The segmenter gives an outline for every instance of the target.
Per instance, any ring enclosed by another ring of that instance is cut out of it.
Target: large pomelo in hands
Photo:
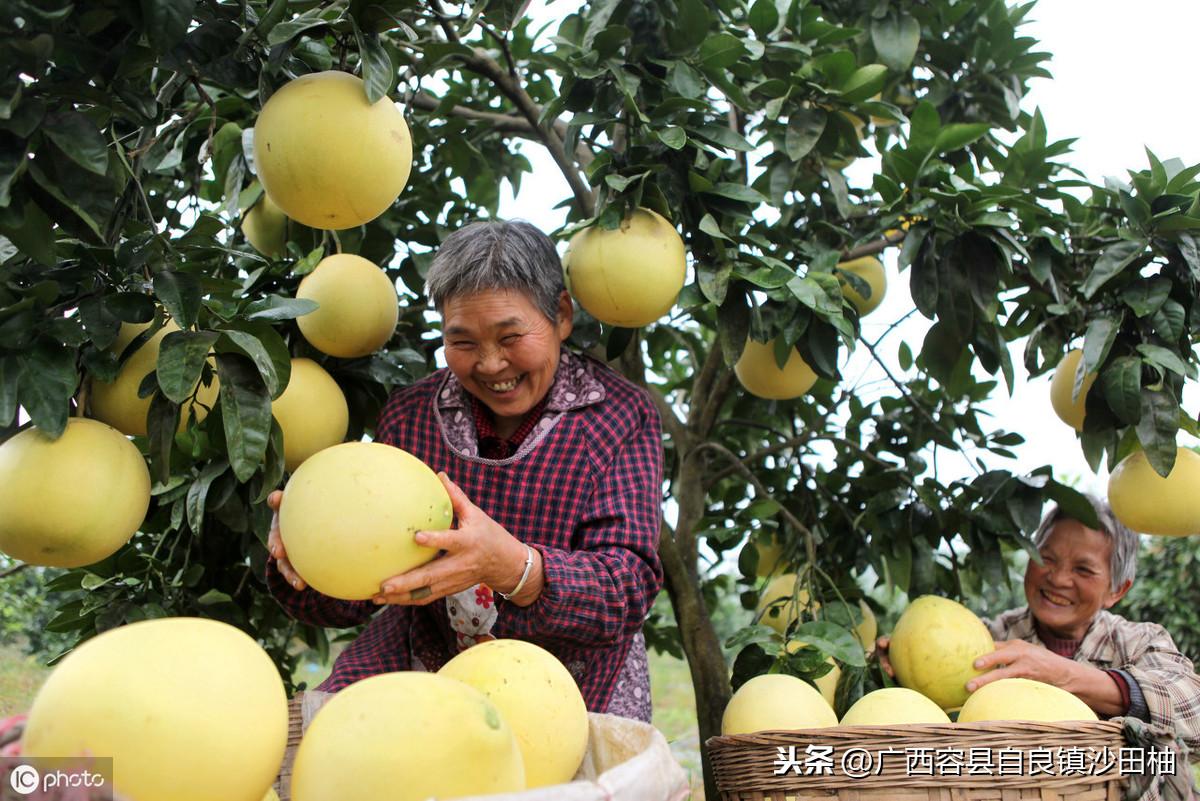
[[[12,557],[34,565],[74,568],[92,564],[113,554],[128,541],[142,523],[149,507],[151,483],[145,460],[137,448],[121,432],[101,422],[84,418],[70,418],[62,435],[54,441],[36,427],[25,429],[0,445],[0,549]]]
[[[408,126],[394,103],[386,97],[371,105],[361,79],[344,72],[333,70],[301,76],[289,82],[273,94],[262,109],[254,128],[254,153],[256,172],[266,192],[287,216],[313,228],[339,230],[362,225],[378,217],[396,200],[409,178],[412,160],[412,144]]]
[[[1082,431],[1086,410],[1086,398],[1097,377],[1096,373],[1090,373],[1085,376],[1078,397],[1073,397],[1074,382],[1078,366],[1083,355],[1083,350],[1076,349],[1068,352],[1060,361],[1055,370],[1051,384],[1051,404],[1058,417],[1077,431]]]
[[[408,671],[376,675],[357,682],[335,694],[315,716],[297,749],[291,781],[292,801],[421,801],[521,791],[526,787],[520,749],[509,724],[493,703],[479,691],[465,683],[437,674]]]
[[[587,708],[579,687],[566,667],[550,652],[532,643],[514,639],[497,639],[477,644],[461,652],[442,667],[437,673],[463,682],[482,692],[493,704],[512,728],[522,754],[527,788],[533,788],[569,782],[573,779],[583,759],[587,747],[589,727]]]
[[[301,464],[285,487],[279,513],[280,534],[290,562],[301,577],[316,590],[331,597],[349,600],[367,600],[379,593],[382,581],[430,561],[438,550],[415,543],[414,536],[418,530],[447,530],[452,522],[452,504],[443,484],[428,466],[404,450],[379,443],[350,442],[323,449]]]
[[[761,343],[751,339],[747,343],[734,368],[736,377],[745,389],[757,397],[772,400],[784,400],[796,398],[808,392],[816,382],[817,376],[796,350],[792,349],[783,368],[779,367],[775,357],[775,342]]]
[[[686,260],[683,242],[671,223],[651,209],[638,208],[622,221],[618,228],[610,230],[595,226],[581,230],[572,237],[564,258],[565,279],[571,294],[590,315],[609,325],[632,328],[645,326],[659,319],[670,310],[683,286],[686,274]]]
[[[732,696],[723,714],[721,729],[721,735],[740,734],[771,730],[790,730],[836,726],[838,722],[833,709],[821,694],[808,683],[794,676],[783,674],[767,674],[754,677],[741,686]]]
[[[148,436],[147,418],[152,397],[138,397],[138,389],[145,376],[157,369],[162,340],[168,335],[181,329],[171,320],[167,320],[163,326],[133,352],[121,366],[116,379],[111,383],[92,379],[90,396],[90,410],[93,417],[131,436]],[[197,421],[204,419],[217,400],[219,383],[214,372],[208,385],[197,382],[194,400],[189,400],[182,406],[179,424],[180,432],[186,428],[190,412],[194,413]],[[133,340],[149,328],[149,323],[140,324],[122,323],[118,336],[109,350],[119,357]]]
[[[1186,448],[1178,448],[1174,466],[1166,478],[1159,475],[1150,464],[1144,451],[1138,451],[1128,456],[1119,463],[1110,476],[1108,486],[1108,497],[1115,516],[1126,526],[1136,532],[1167,536],[1180,536],[1200,534],[1200,454]]]
[[[316,452],[340,443],[345,439],[349,422],[347,401],[338,384],[320,364],[308,358],[292,359],[289,383],[282,394],[271,403],[272,413],[279,424],[283,434],[285,465],[287,472],[293,472],[308,458]]]
[[[223,622],[196,618],[164,618],[134,623],[107,631],[80,645],[55,668],[35,697],[21,745],[26,756],[112,756],[115,790],[119,797],[143,801],[261,801],[279,772],[288,736],[287,696],[277,669],[262,648],[245,633]]]
[[[1083,701],[1068,691],[1045,683],[1023,678],[1005,678],[986,684],[973,692],[963,705],[957,719],[959,723],[990,721],[1017,721],[1022,720],[1044,722],[1079,721],[1098,721],[1096,713]]]
[[[927,696],[945,710],[958,708],[967,698],[966,682],[982,673],[973,667],[974,659],[995,649],[994,641],[983,622],[968,609],[955,601],[935,596],[922,596],[910,603],[897,622],[890,639],[889,658],[899,684]]]
[[[324,258],[314,270],[302,279],[296,294],[296,298],[313,300],[319,304],[317,309],[296,319],[297,323],[306,340],[321,352],[336,357],[351,358],[369,355],[384,345],[392,337],[398,320],[399,310],[395,285],[383,270],[365,258],[350,254],[338,254]]]

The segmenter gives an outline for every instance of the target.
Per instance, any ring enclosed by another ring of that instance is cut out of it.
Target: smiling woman
[[[456,523],[450,530],[417,532],[416,541],[444,552],[434,561],[384,581],[373,603],[335,600],[309,589],[289,564],[275,526],[267,577],[272,592],[293,616],[311,624],[344,627],[375,619],[336,662],[321,690],[333,692],[370,675],[399,670],[437,670],[459,652],[481,641],[515,637],[543,646],[564,663],[580,687],[589,709],[650,721],[651,712],[647,656],[641,626],[663,580],[657,546],[661,516],[662,432],[656,409],[646,393],[599,362],[564,349],[574,311],[554,244],[544,233],[524,222],[479,222],[454,232],[443,242],[428,272],[427,291],[442,319],[447,368],[393,393],[381,414],[375,440],[404,449],[438,472],[453,503]]]

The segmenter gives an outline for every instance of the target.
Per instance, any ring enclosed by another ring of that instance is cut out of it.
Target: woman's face
[[[1072,640],[1082,639],[1098,611],[1112,607],[1128,591],[1129,581],[1115,592],[1111,588],[1111,540],[1100,531],[1092,530],[1075,520],[1063,519],[1054,524],[1047,540],[1040,549],[1043,564],[1030,559],[1025,576],[1025,593],[1033,616],[1055,637]]]
[[[482,401],[496,416],[498,423],[518,422],[549,392],[558,365],[562,343],[572,331],[572,303],[566,291],[560,296],[557,320],[550,321],[526,294],[519,291],[490,290],[446,299],[443,308],[443,338],[447,365],[467,391]]]

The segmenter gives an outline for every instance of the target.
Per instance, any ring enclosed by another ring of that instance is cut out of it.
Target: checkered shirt
[[[1191,762],[1200,761],[1200,677],[1196,674],[1192,662],[1179,652],[1168,632],[1160,624],[1134,622],[1102,609],[1097,614],[1072,659],[1106,670],[1121,670],[1136,682],[1149,710],[1151,724],[1174,730],[1189,748]],[[1035,630],[1034,619],[1026,606],[1000,614],[993,620],[984,620],[995,640],[1020,640],[1043,645]],[[1160,797],[1157,786],[1142,796],[1142,801],[1156,801]]]
[[[597,361],[564,352],[542,416],[511,458],[489,459],[454,448],[447,428],[473,422],[468,399],[454,375],[443,369],[413,385],[394,391],[380,416],[375,440],[406,449],[436,471],[445,471],[469,498],[520,540],[537,547],[544,559],[544,590],[533,604],[522,608],[497,597],[498,615],[492,635],[527,640],[552,651],[576,677],[590,711],[606,711],[630,648],[663,581],[657,546],[661,516],[662,436],[658,413],[646,393]],[[378,673],[418,668],[436,671],[458,651],[443,600],[419,607],[340,601],[308,589],[297,592],[284,581],[270,559],[266,575],[270,590],[292,617],[317,626],[346,627],[372,621],[335,662],[332,674],[318,689],[331,692]]]

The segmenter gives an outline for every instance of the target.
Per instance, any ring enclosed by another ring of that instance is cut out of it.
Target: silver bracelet
[[[502,592],[497,590],[497,592],[503,599],[507,600],[516,595],[520,592],[526,583],[531,571],[534,559],[533,551],[532,547],[526,544],[527,554],[523,572],[516,586],[508,593]]]

